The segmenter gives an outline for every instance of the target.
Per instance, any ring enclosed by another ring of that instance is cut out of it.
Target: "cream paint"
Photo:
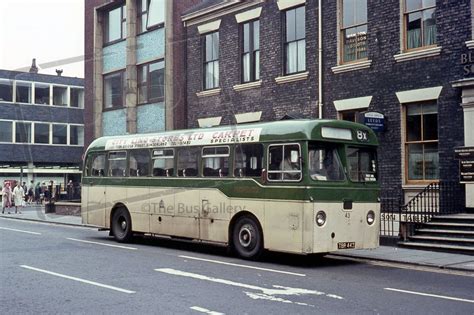
[[[133,230],[139,232],[199,239],[217,243],[228,243],[229,221],[241,211],[247,211],[255,215],[263,229],[264,247],[271,250],[295,253],[312,253],[336,251],[338,242],[356,242],[357,249],[378,247],[380,228],[379,224],[380,216],[379,205],[375,203],[354,203],[352,211],[343,211],[341,203],[314,203],[307,201],[302,201],[230,198],[217,189],[156,188],[130,187],[124,191],[123,187],[108,186],[106,190],[107,209],[101,209],[106,205],[100,198],[100,191],[103,195],[104,188],[84,186],[84,192],[93,203],[88,209],[97,209],[85,216],[88,224],[109,227],[109,219],[105,220],[110,214],[111,208],[119,201],[129,209],[132,219]],[[328,222],[322,227],[316,227],[315,216],[318,210],[324,210],[328,216]],[[369,209],[375,212],[377,221],[370,228],[366,222],[366,216]],[[203,212],[203,201],[213,207],[210,212]],[[95,196],[91,191],[97,192],[99,196]],[[335,238],[331,238],[331,233],[335,233]]]
[[[356,242],[356,249],[376,248],[379,244],[380,224],[380,208],[378,203],[354,203],[352,211],[344,211],[342,203],[315,203],[314,206],[313,218],[315,218],[317,212],[322,210],[326,212],[327,216],[327,221],[322,227],[314,226],[314,245],[319,251],[326,252],[334,251],[338,250],[337,245],[338,242]],[[374,210],[376,220],[373,225],[369,226],[366,221],[366,215],[369,210]],[[331,233],[335,233],[335,238],[331,237]]]
[[[216,278],[207,276],[173,269],[169,268],[154,269],[156,271],[172,275],[186,277],[206,281],[223,284],[236,287],[239,287],[252,290],[259,291],[268,296],[282,295],[285,296],[295,296],[308,295],[325,296],[331,298],[341,300],[345,298],[334,294],[327,294],[321,291],[298,288],[287,287],[283,286],[273,285],[273,289],[261,287],[253,285],[236,282],[229,280]]]

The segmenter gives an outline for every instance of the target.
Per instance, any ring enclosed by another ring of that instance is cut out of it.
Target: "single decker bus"
[[[218,244],[229,246],[242,258],[256,258],[265,250],[304,254],[322,254],[343,249],[369,249],[379,246],[380,213],[376,150],[378,142],[373,131],[364,125],[340,120],[283,120],[276,121],[172,131],[159,133],[101,137],[92,142],[85,155],[82,184],[82,222],[106,229],[118,242],[127,242],[135,234],[142,234]]]

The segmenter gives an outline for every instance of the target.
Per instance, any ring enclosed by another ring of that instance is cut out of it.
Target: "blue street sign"
[[[385,125],[385,118],[383,114],[376,112],[366,112],[368,113],[364,113],[364,124],[369,127],[376,132],[380,132],[384,131]]]

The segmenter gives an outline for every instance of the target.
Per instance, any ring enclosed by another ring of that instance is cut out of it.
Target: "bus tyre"
[[[255,219],[249,216],[244,216],[239,218],[234,227],[232,235],[232,239],[233,247],[239,256],[243,258],[250,259],[257,259],[262,253],[263,243],[263,239],[262,232],[258,224]]]
[[[111,225],[113,234],[115,239],[119,242],[127,242],[131,239],[132,235],[132,224],[130,215],[127,209],[123,208],[119,208],[114,212]]]

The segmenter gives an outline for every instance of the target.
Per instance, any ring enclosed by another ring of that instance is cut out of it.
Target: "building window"
[[[19,103],[31,103],[32,101],[32,85],[31,83],[23,82],[18,82],[17,80],[16,85],[16,99],[15,101]]]
[[[34,143],[39,144],[49,144],[50,142],[50,125],[48,124],[39,123],[35,123],[34,128]]]
[[[139,14],[138,21],[139,26],[138,29],[140,33],[146,32],[146,31],[154,28],[159,27],[164,23],[165,17],[165,0],[139,0],[139,6],[138,10]]]
[[[125,71],[120,71],[122,72],[117,72],[112,74],[104,75],[104,105],[106,109],[111,108],[119,108],[124,106],[125,76]]]
[[[360,123],[363,123],[362,118],[362,112],[355,110],[350,110],[346,111],[343,111],[339,112],[339,118],[342,120]]]
[[[284,60],[285,66],[285,74],[290,74],[306,71],[306,52],[305,29],[305,6],[304,6],[293,9],[291,9],[285,12],[285,21],[286,31],[284,43],[285,47],[285,56]]]
[[[404,24],[406,40],[405,44],[407,50],[412,49],[429,46],[436,45],[437,41],[436,39],[437,35],[436,18],[435,16],[436,12],[436,0],[404,0]]]
[[[105,27],[106,25],[104,40],[104,44],[110,43],[126,38],[126,6],[122,5],[105,13]]]
[[[84,108],[84,89],[82,88],[75,88],[71,87],[70,90],[70,106],[73,107],[80,108]]]
[[[29,122],[16,122],[15,125],[15,142],[18,143],[31,143],[32,141],[32,132],[31,134],[32,128],[32,124]]]
[[[423,104],[414,104],[406,106],[406,140],[405,144],[406,152],[407,176],[407,181],[420,181],[435,180],[439,178],[438,136],[438,119],[437,104],[425,103]]]
[[[141,104],[164,101],[164,61],[160,61],[152,63],[138,66],[138,103]]]
[[[42,84],[36,83],[35,86],[35,104],[39,104],[48,105],[50,104],[50,86],[46,84]]]
[[[11,121],[0,121],[0,142],[6,142],[10,143],[14,140],[12,138],[13,132],[12,133],[13,122]]]
[[[12,102],[13,100],[13,82],[9,80],[0,80],[0,101]]]
[[[78,145],[83,146],[84,144],[84,126],[70,125],[69,142],[70,145]]]
[[[68,87],[54,86],[53,87],[53,105],[63,106],[67,106],[68,99],[67,88]]]
[[[259,20],[252,21],[242,24],[242,78],[242,82],[247,82],[256,81],[260,79],[260,70],[259,63],[260,65],[259,42]]]
[[[53,139],[52,143],[54,144],[58,144],[63,145],[67,144],[67,125],[57,124],[53,124]]]
[[[367,58],[367,0],[342,0],[342,21],[341,26],[342,52],[341,50],[342,58],[342,62],[349,62]]]
[[[203,69],[204,76],[204,89],[206,90],[216,88],[219,86],[219,33],[217,32],[207,34],[203,35],[202,43],[203,50],[204,71]]]

